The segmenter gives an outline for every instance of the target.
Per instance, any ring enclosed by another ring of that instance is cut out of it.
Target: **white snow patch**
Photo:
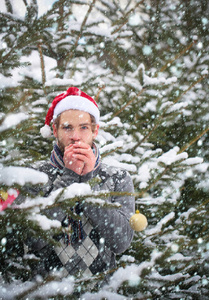
[[[126,163],[122,163],[112,157],[104,157],[103,160],[104,163],[110,166],[116,167],[127,170],[129,172],[136,172],[137,168],[136,169],[136,165]]]
[[[180,160],[184,160],[187,159],[188,155],[186,152],[184,152],[180,154],[178,154],[179,149],[180,151],[179,147],[174,147],[174,148],[165,153],[158,158],[158,162],[162,162],[166,165],[171,165],[171,164],[176,162]]]
[[[26,114],[21,112],[20,113],[14,114],[8,114],[2,123],[0,127],[0,132],[4,131],[10,128],[14,127],[20,123],[21,122],[29,118],[30,117]]]
[[[72,276],[70,276],[66,278],[62,278],[62,282],[58,280],[47,283],[45,285],[41,286],[38,287],[35,292],[31,293],[29,297],[31,299],[35,299],[39,298],[43,299],[43,294],[45,299],[49,299],[51,297],[55,296],[57,297],[58,295],[63,296],[69,297],[73,292],[74,288],[74,277]]]
[[[30,219],[30,220],[38,222],[39,226],[44,230],[48,230],[53,227],[56,228],[62,227],[61,226],[61,222],[60,222],[57,220],[51,220],[46,217],[46,216],[38,214],[34,214],[28,218]]]
[[[189,261],[193,259],[192,257],[186,257],[181,254],[181,253],[177,253],[172,256],[168,258],[170,259],[166,259],[169,261]]]
[[[122,148],[123,146],[123,141],[119,141],[112,143],[108,145],[106,145],[100,149],[100,153],[102,154],[106,152],[108,152],[114,150],[118,148]]]
[[[10,186],[16,183],[22,186],[29,182],[33,184],[37,184],[42,183],[46,184],[48,181],[48,177],[45,173],[29,168],[20,167],[12,166],[5,167],[4,168],[2,164],[0,164],[0,183]]]
[[[161,231],[163,224],[164,226],[167,222],[171,220],[175,217],[175,213],[173,212],[171,212],[159,221],[154,228],[148,229],[146,231],[146,235],[153,235],[158,233]]]

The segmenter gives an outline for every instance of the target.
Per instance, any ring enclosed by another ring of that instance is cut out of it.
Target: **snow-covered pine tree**
[[[142,233],[136,233],[132,246],[119,260],[119,270],[112,270],[109,285],[98,291],[94,290],[96,299],[105,297],[112,300],[117,295],[139,299],[146,297],[165,299],[172,297],[207,297],[208,271],[207,266],[208,236],[207,187],[208,177],[207,106],[208,80],[208,2],[204,1],[148,1],[70,1],[58,0],[45,14],[40,15],[37,1],[18,1],[22,11],[19,11],[14,0],[5,0],[0,22],[1,46],[1,122],[0,126],[1,136],[0,179],[1,189],[4,193],[14,187],[27,197],[29,203],[20,209],[8,208],[0,214],[1,226],[1,298],[37,298],[73,296],[73,290],[79,290],[83,298],[94,297],[89,291],[89,285],[101,280],[102,274],[83,282],[79,279],[50,277],[45,281],[29,282],[31,265],[36,261],[35,257],[23,256],[22,242],[29,227],[34,235],[50,240],[51,233],[61,229],[47,220],[50,229],[43,228],[44,221],[39,222],[41,209],[49,202],[40,195],[34,197],[33,191],[34,185],[42,187],[46,179],[42,174],[31,175],[32,170],[27,169],[48,158],[52,147],[52,139],[46,141],[40,137],[39,130],[43,123],[46,110],[53,97],[73,84],[95,96],[102,111],[101,130],[98,139],[103,159],[114,165],[122,166],[130,172],[134,180],[136,196],[136,205],[148,218],[149,227]],[[72,206],[78,194],[61,203],[66,210]],[[7,235],[13,235],[13,243],[8,242]],[[196,155],[205,159],[202,163]]]

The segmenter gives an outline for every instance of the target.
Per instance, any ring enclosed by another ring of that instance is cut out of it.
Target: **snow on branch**
[[[57,228],[61,227],[61,222],[57,220],[51,220],[45,216],[40,214],[35,214],[30,216],[29,215],[29,219],[33,221],[36,221],[42,229],[46,231],[47,230],[51,229],[52,227]]]
[[[22,112],[18,112],[20,113],[12,114],[8,114],[5,118],[0,126],[0,132],[2,132],[6,130],[16,126],[23,121],[29,118],[29,115],[26,114]]]
[[[161,76],[156,78],[157,77],[149,77],[149,76],[145,74],[145,69],[144,64],[140,64],[136,71],[137,73],[140,72],[142,77],[142,81],[143,87],[151,85],[159,85],[164,84],[169,85],[176,82],[177,81],[177,77],[175,76],[170,78],[166,78]]]
[[[18,184],[22,186],[26,184],[27,183],[37,184],[41,183],[46,184],[48,181],[48,177],[45,173],[29,168],[12,166],[4,167],[1,163],[0,166],[0,183],[9,186],[11,186],[15,184]]]

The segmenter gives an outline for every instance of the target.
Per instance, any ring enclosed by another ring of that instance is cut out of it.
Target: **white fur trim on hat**
[[[50,126],[46,125],[44,125],[40,130],[40,132],[42,136],[42,137],[47,138],[51,136],[52,132]]]
[[[73,109],[87,112],[88,113],[95,117],[96,122],[98,125],[99,121],[100,113],[98,107],[92,102],[88,99],[80,96],[75,95],[71,95],[69,96],[68,96],[59,102],[56,106],[54,110],[53,119],[56,119],[57,116],[63,112],[67,110]]]

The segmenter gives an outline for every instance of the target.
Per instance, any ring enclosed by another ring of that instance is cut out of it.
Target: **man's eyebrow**
[[[67,122],[65,122],[59,125],[64,126],[71,126],[73,125]]]
[[[69,126],[73,127],[73,125],[67,122],[65,122],[59,125],[64,126]],[[91,123],[85,122],[87,123],[82,123],[78,124],[78,126],[82,126],[86,125],[91,126]]]
[[[90,123],[83,123],[79,124],[79,126],[90,125],[92,124]]]

